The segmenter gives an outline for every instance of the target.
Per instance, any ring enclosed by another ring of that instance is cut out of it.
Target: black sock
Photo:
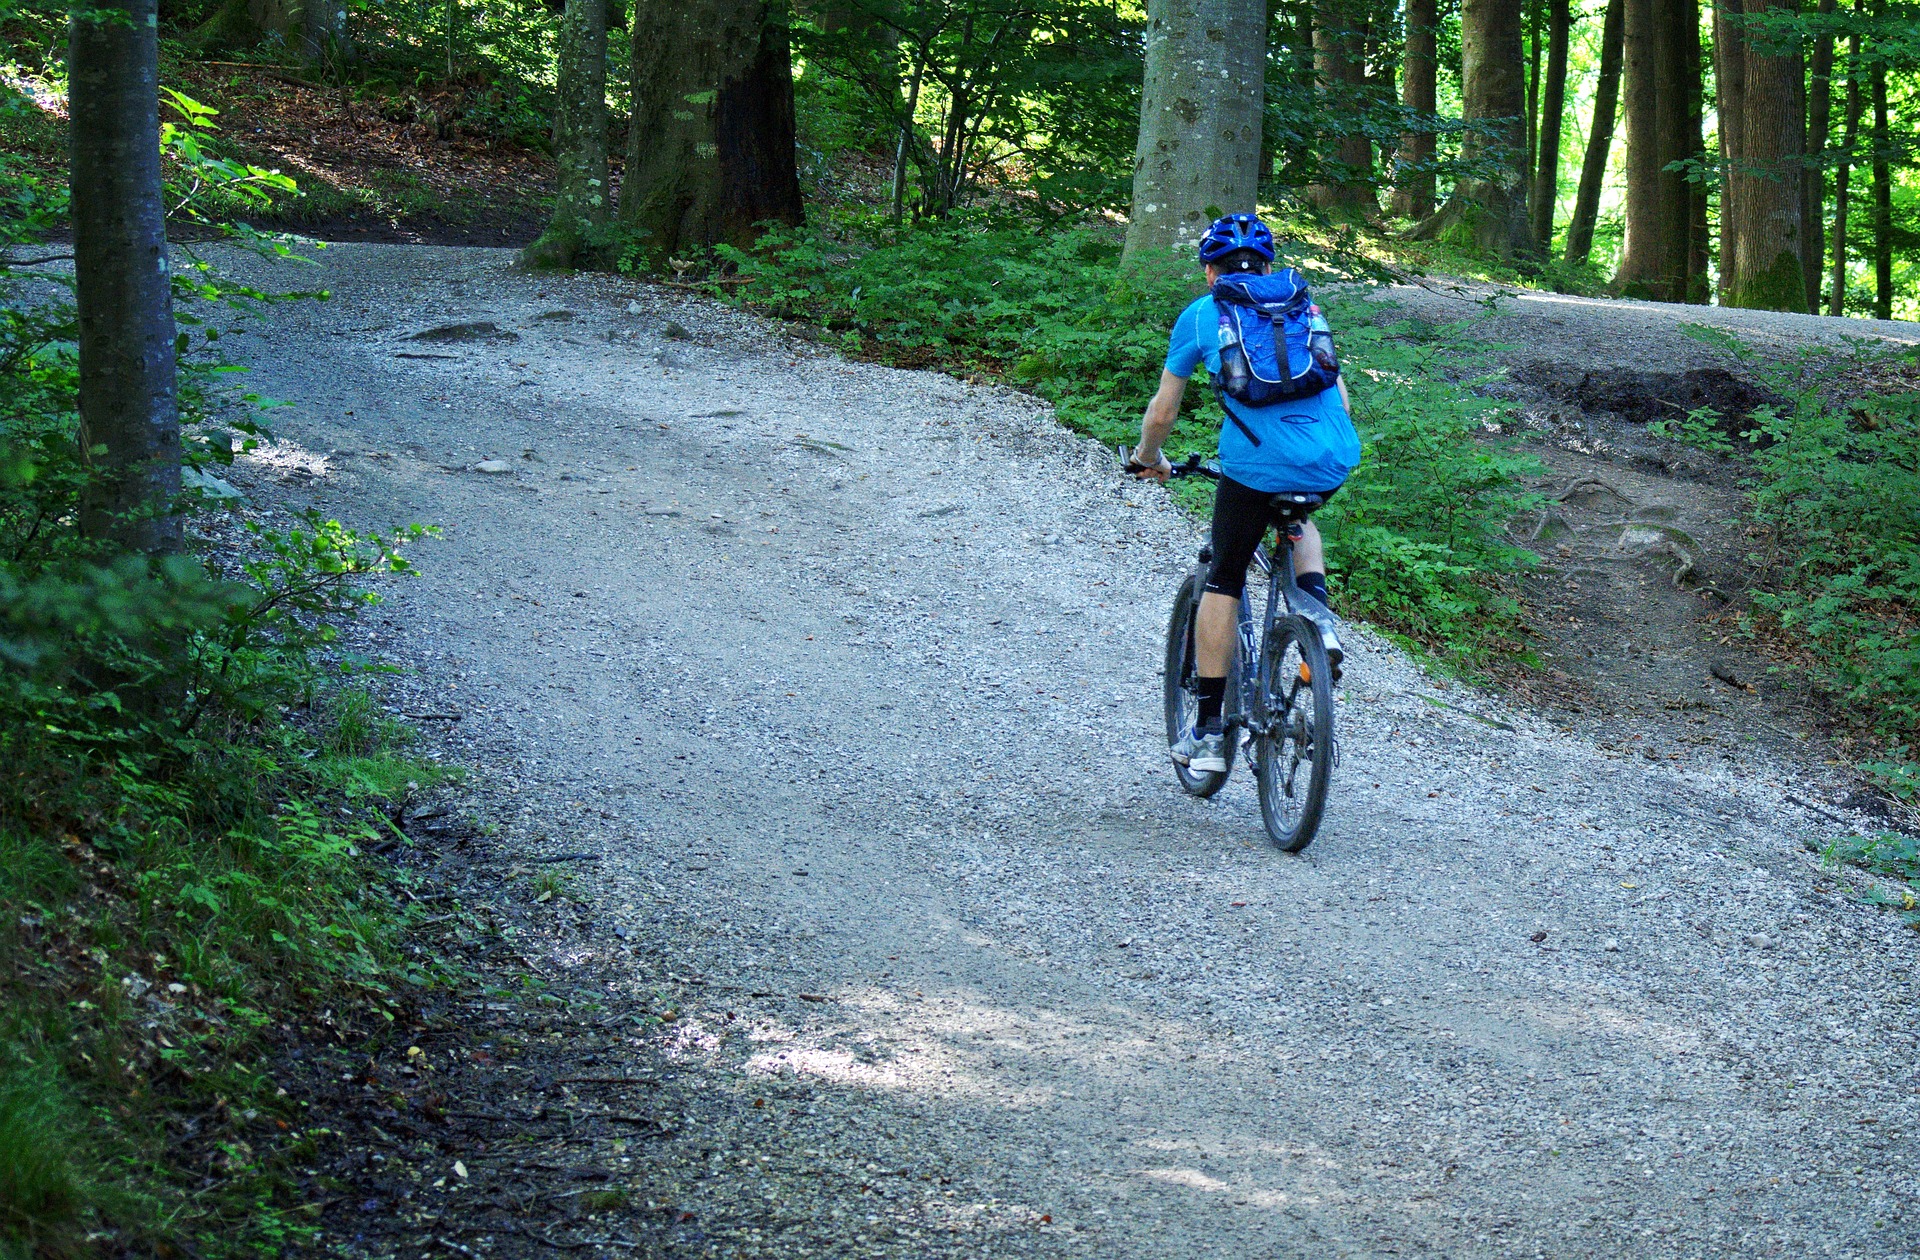
[[[1227,680],[1225,676],[1215,677],[1195,676],[1194,690],[1199,702],[1198,724],[1201,728],[1217,729],[1221,726]]]
[[[1312,595],[1331,610],[1331,602],[1324,573],[1311,572],[1301,574],[1296,577],[1296,586]]]

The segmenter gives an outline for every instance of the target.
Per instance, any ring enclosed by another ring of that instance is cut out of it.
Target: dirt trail
[[[1168,596],[1198,532],[1152,489],[1116,485],[1109,462],[1018,394],[842,361],[708,303],[605,278],[525,278],[501,251],[340,246],[324,255],[331,303],[278,309],[240,344],[257,367],[248,387],[297,402],[276,421],[285,443],[236,473],[257,494],[318,503],[360,524],[426,519],[447,529],[375,624],[375,646],[420,669],[417,691],[460,717],[445,748],[476,766],[500,864],[538,853],[598,853],[592,927],[580,947],[687,1001],[672,1053],[714,1095],[805,1100],[764,1110],[763,1154],[798,1171],[784,1181],[722,1163],[634,1170],[635,1182],[690,1209],[623,1225],[648,1254],[1234,1256],[1887,1256],[1920,1254],[1911,933],[1854,899],[1805,852],[1833,826],[1797,803],[1816,791],[1770,754],[1685,744],[1656,764],[1425,676],[1363,632],[1339,705],[1344,752],[1329,823],[1301,860],[1267,847],[1248,783],[1200,803],[1174,789],[1157,725],[1159,644]],[[807,1169],[859,1158],[946,1170],[955,1193],[913,1182],[913,1225]],[[542,964],[562,974],[581,957],[559,949]]]

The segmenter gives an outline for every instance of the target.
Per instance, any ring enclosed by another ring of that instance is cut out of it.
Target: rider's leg
[[[1294,538],[1292,546],[1297,586],[1305,590],[1330,607],[1330,600],[1326,584],[1323,538],[1311,519],[1300,523],[1298,536]]]

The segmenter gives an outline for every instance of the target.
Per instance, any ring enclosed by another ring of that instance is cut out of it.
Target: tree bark
[[[701,252],[717,244],[749,245],[765,221],[798,224],[804,217],[795,159],[794,103],[786,10],[781,0],[647,0],[636,7],[632,23],[633,108],[619,217],[624,227],[640,235],[642,255],[655,267],[672,255]]]
[[[175,337],[158,142],[157,0],[95,0],[73,14],[69,29],[71,203],[78,325],[80,444],[96,474],[83,502],[81,524],[86,533],[134,551],[163,554],[181,546],[181,522],[170,506],[181,487],[181,439],[176,394]]]
[[[1403,73],[1401,100],[1406,108],[1427,116],[1435,114],[1437,77],[1437,0],[1406,0]],[[1436,181],[1430,166],[1435,157],[1435,137],[1431,131],[1407,132],[1400,137],[1396,184],[1392,205],[1395,215],[1416,220],[1425,218],[1434,208]]]
[[[1490,137],[1471,130],[1462,138],[1461,153],[1464,160],[1492,162],[1498,167],[1492,174],[1461,179],[1448,203],[1412,230],[1413,239],[1442,239],[1504,257],[1531,252],[1532,242],[1527,226],[1525,197],[1518,178],[1518,161],[1524,145],[1524,67],[1521,0],[1462,0],[1462,88],[1464,121],[1488,124]]]
[[[1322,131],[1332,142],[1322,144],[1321,159],[1335,168],[1334,178],[1309,186],[1309,202],[1332,217],[1350,219],[1370,217],[1379,211],[1371,181],[1373,151],[1368,137],[1353,122],[1366,87],[1362,28],[1366,18],[1357,0],[1316,0],[1313,7],[1315,70],[1324,106],[1319,112]]]
[[[1682,36],[1683,76],[1686,99],[1686,156],[1701,163],[1707,158],[1704,137],[1704,82],[1705,58],[1701,40],[1698,0],[1687,0]],[[1682,300],[1694,304],[1710,304],[1710,237],[1708,181],[1702,168],[1698,178],[1686,182],[1689,223],[1686,268],[1686,291]]]
[[[1745,48],[1745,100],[1741,119],[1742,147],[1732,172],[1739,259],[1738,285],[1724,298],[1728,305],[1760,309],[1807,310],[1803,263],[1802,214],[1805,126],[1803,58],[1796,52],[1777,56],[1749,41]],[[1744,0],[1746,13],[1751,17],[1772,8],[1792,8],[1796,0]]]
[[[1625,0],[1623,66],[1626,96],[1625,113],[1626,170],[1625,207],[1626,227],[1623,256],[1612,286],[1631,296],[1662,298],[1662,234],[1665,224],[1661,201],[1659,124],[1658,21],[1660,0]]]
[[[1539,128],[1540,81],[1544,49],[1540,0],[1528,0],[1523,27],[1528,48],[1524,150],[1521,166],[1521,179],[1530,203],[1536,170]]]
[[[1814,40],[1810,71],[1806,151],[1813,159],[1803,172],[1801,238],[1804,243],[1803,268],[1808,310],[1818,312],[1824,268],[1824,247],[1826,171],[1829,155],[1832,96],[1831,78],[1834,54],[1834,36],[1825,33]],[[1835,0],[1820,0],[1818,12],[1827,16],[1835,11]]]
[[[1723,305],[1738,288],[1743,270],[1737,224],[1740,185],[1735,173],[1745,161],[1743,120],[1746,112],[1746,43],[1738,21],[1743,12],[1741,0],[1714,0],[1714,54],[1718,124],[1721,152],[1721,185],[1719,295]]]
[[[1215,213],[1252,212],[1257,189],[1264,92],[1266,0],[1151,0],[1148,9],[1145,68],[1130,217],[1123,254],[1128,259],[1193,249]]]
[[[1661,214],[1661,270],[1668,301],[1685,300],[1690,224],[1690,196],[1684,172],[1667,169],[1674,162],[1689,156],[1688,97],[1685,80],[1687,23],[1698,16],[1691,0],[1655,0],[1656,93],[1657,129]]]
[[[303,0],[301,11],[302,54],[304,59],[325,69],[337,69],[354,60],[354,50],[349,35],[346,0]]]
[[[1571,20],[1570,0],[1547,0],[1548,47],[1538,129],[1538,150],[1531,196],[1530,223],[1538,249],[1544,253],[1551,251],[1556,204]]]
[[[1863,98],[1858,73],[1861,39],[1857,31],[1850,36],[1848,62],[1847,103],[1842,142],[1835,170],[1834,214],[1831,273],[1828,300],[1828,314],[1837,318],[1845,314],[1850,196],[1850,185],[1859,125],[1863,110]]]
[[[608,35],[607,0],[567,0],[560,36],[558,55],[556,126],[557,185],[554,214],[547,231],[523,252],[523,260],[531,266],[572,267],[581,259],[596,229],[603,227],[608,219],[608,164],[606,90]]]
[[[1588,260],[1617,117],[1624,30],[1624,0],[1609,0],[1603,22],[1601,54],[1595,92],[1594,113],[1573,214],[1568,228],[1566,257],[1570,263],[1581,264]]]
[[[1892,277],[1892,234],[1889,118],[1886,63],[1878,59],[1872,66],[1870,84],[1873,114],[1872,135],[1872,173],[1875,292],[1874,316],[1879,320],[1892,319],[1893,282]],[[1876,18],[1884,12],[1884,4],[1875,4]]]

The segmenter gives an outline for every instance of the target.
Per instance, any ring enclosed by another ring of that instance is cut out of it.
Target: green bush
[[[124,555],[76,525],[91,473],[79,438],[73,309],[62,286],[0,267],[0,1259],[98,1251],[215,1256],[275,1254],[304,1228],[275,1168],[276,1126],[300,1119],[265,1074],[266,1032],[328,1005],[340,1026],[391,1019],[400,987],[427,978],[397,944],[412,915],[402,875],[367,856],[372,844],[399,843],[381,807],[442,773],[404,755],[404,732],[378,716],[334,651],[338,622],[371,601],[362,580],[412,571],[401,550],[425,530],[363,536],[312,513],[281,529],[228,521],[225,543],[167,557]],[[197,395],[212,366],[200,361],[183,378],[190,462],[210,470],[258,425],[208,426]],[[1,164],[0,196],[23,214],[0,221],[0,244],[31,239],[58,211],[59,199]],[[184,344],[198,304],[233,297],[186,268],[176,282]],[[159,509],[208,516],[223,506],[196,490]]]
[[[1920,393],[1873,395],[1838,403],[1837,377],[1888,355],[1865,344],[1839,359],[1820,351],[1787,361],[1765,358],[1717,329],[1689,328],[1691,334],[1730,352],[1788,405],[1756,409],[1746,436],[1751,473],[1746,486],[1756,519],[1767,528],[1768,550],[1752,558],[1774,577],[1754,594],[1754,603],[1811,656],[1816,678],[1840,702],[1842,713],[1884,749],[1863,758],[1864,766],[1903,800],[1920,800],[1920,764],[1914,749],[1920,738]]]
[[[712,291],[770,314],[824,326],[847,351],[904,366],[931,366],[1016,380],[1052,402],[1063,424],[1110,444],[1136,440],[1141,412],[1158,382],[1173,316],[1202,289],[1193,267],[1120,267],[1118,241],[1111,229],[1082,225],[1042,231],[1026,221],[961,214],[945,222],[896,228],[872,217],[842,216],[829,229],[775,230],[751,252],[722,247],[719,257],[732,272]],[[1329,303],[1366,452],[1362,466],[1324,515],[1343,604],[1461,668],[1515,644],[1521,616],[1508,580],[1533,557],[1502,540],[1506,523],[1531,502],[1520,481],[1533,466],[1487,429],[1500,407],[1451,382],[1449,374],[1471,356],[1453,332],[1401,322],[1380,326],[1385,310],[1356,296]],[[1222,415],[1202,378],[1189,389],[1168,449],[1214,453]]]

